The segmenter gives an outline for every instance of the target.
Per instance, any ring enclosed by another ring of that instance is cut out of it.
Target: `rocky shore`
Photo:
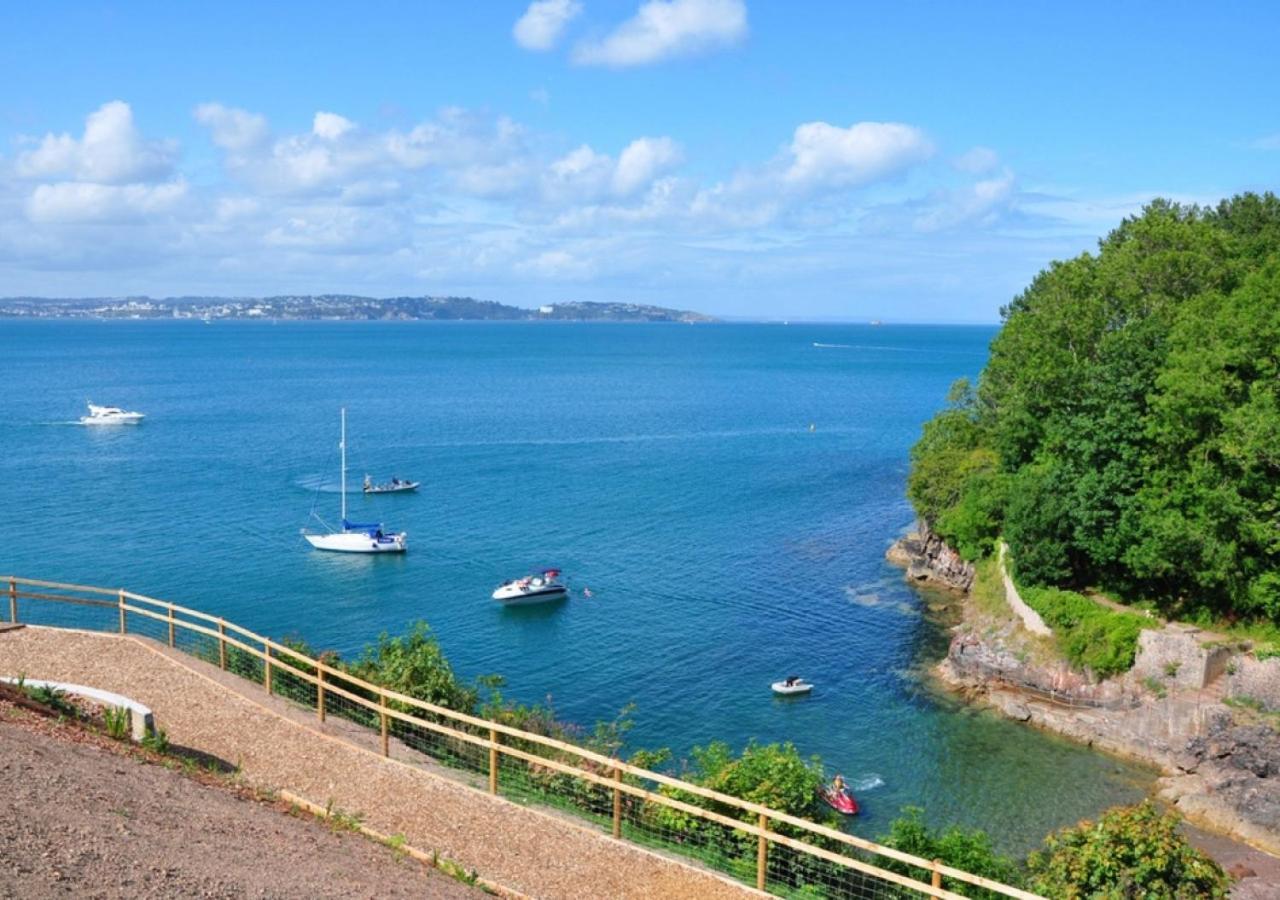
[[[946,657],[934,672],[951,689],[1017,720],[1159,768],[1163,776],[1158,783],[1159,794],[1192,822],[1243,841],[1269,853],[1280,856],[1280,659],[1257,660],[1246,644],[1233,643],[1190,626],[1173,623],[1143,632],[1133,670],[1105,681],[1072,669],[1055,649],[1052,636],[1034,635],[1013,609],[1021,600],[1004,597],[1005,586],[975,585],[975,570],[927,529],[895,543],[886,558],[906,569],[909,580],[966,592],[964,610]]]

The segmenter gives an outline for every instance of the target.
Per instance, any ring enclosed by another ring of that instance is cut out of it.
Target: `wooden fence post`
[[[16,624],[18,621],[17,598],[16,580],[11,577],[9,581],[9,616],[10,622]]]
[[[267,693],[272,695],[273,689],[272,668],[270,646],[264,640],[264,682]]]
[[[225,671],[227,667],[227,658],[225,638],[225,621],[220,618],[218,623],[219,639],[219,660],[220,668]]]
[[[931,877],[931,886],[939,891],[942,887],[942,874],[939,868],[942,863],[942,859],[934,859]]]
[[[172,606],[169,606],[168,611],[168,644],[172,649],[175,645],[175,633],[174,610]]]
[[[767,872],[768,838],[762,833],[758,838],[757,863],[757,889],[763,892],[766,888]],[[764,814],[760,814],[758,820],[759,828],[767,831],[769,823],[768,817]]]
[[[389,720],[385,711],[387,704],[386,696],[384,692],[379,692],[380,705],[383,710],[380,715],[382,756],[386,757],[389,756]]]
[[[119,589],[118,596],[119,622],[119,632],[122,636],[127,633],[124,589]]]
[[[325,705],[325,697],[324,680],[325,674],[323,669],[317,667],[316,671],[318,680],[317,687],[317,708],[318,718],[320,722],[324,723],[326,714]]]
[[[613,813],[612,836],[616,839],[621,837],[621,831],[622,793],[620,789],[614,788],[612,793],[613,795]],[[621,784],[622,778],[622,771],[620,767],[615,767],[614,772],[615,781]]]
[[[489,792],[492,794],[498,794],[498,780],[499,752],[497,748],[498,736],[496,729],[490,728],[490,740],[491,744],[489,752]]]

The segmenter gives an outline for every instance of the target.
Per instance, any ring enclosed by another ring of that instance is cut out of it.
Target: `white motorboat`
[[[797,676],[790,676],[784,680],[772,683],[771,687],[773,692],[780,695],[795,695],[806,694],[812,691],[814,685]]]
[[[356,553],[391,553],[404,552],[407,547],[407,533],[384,531],[382,523],[359,523],[348,520],[346,500],[346,462],[345,407],[341,413],[341,438],[339,446],[341,451],[341,530],[318,533],[303,531],[303,536],[313,548],[330,551]]]
[[[493,591],[492,598],[506,605],[523,605],[550,601],[564,598],[567,594],[567,588],[558,581],[560,574],[559,569],[545,569],[538,573],[529,575],[522,578],[504,582]]]
[[[127,411],[118,407],[96,405],[88,402],[89,415],[80,417],[80,423],[86,425],[113,425],[138,424],[145,417],[143,413]]]
[[[421,482],[405,480],[394,477],[388,482],[380,484],[373,483],[369,475],[365,475],[362,491],[367,494],[395,493],[416,491]]]

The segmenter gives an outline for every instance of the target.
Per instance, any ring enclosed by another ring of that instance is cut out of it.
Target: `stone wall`
[[[1036,635],[1047,637],[1052,635],[1052,630],[1048,627],[1039,614],[1023,601],[1008,571],[1005,563],[1007,546],[1001,541],[999,552],[999,567],[1005,591],[1006,601],[1013,611],[1018,615],[1026,629]]]
[[[1236,698],[1251,698],[1261,702],[1266,710],[1275,712],[1280,710],[1280,658],[1272,658],[1261,661],[1249,656],[1241,656],[1234,661],[1234,670],[1228,675],[1227,688],[1227,695]]]
[[[1201,630],[1193,626],[1181,624],[1169,624],[1163,628],[1143,630],[1139,637],[1137,653],[1132,673],[1138,680],[1150,678],[1170,687],[1197,690],[1205,687],[1222,674],[1231,655],[1230,648],[1223,646],[1214,647],[1203,644]]]

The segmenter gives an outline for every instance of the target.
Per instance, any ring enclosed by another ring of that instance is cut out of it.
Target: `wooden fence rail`
[[[376,721],[382,755],[389,755],[394,723],[487,753],[488,792],[498,795],[502,791],[499,775],[504,758],[524,763],[533,771],[554,772],[600,790],[600,797],[609,798],[611,834],[625,840],[624,796],[724,828],[748,840],[755,838],[755,887],[767,889],[771,847],[782,847],[868,878],[876,891],[902,897],[901,889],[928,897],[962,900],[964,895],[942,886],[944,876],[956,890],[979,889],[1020,900],[1041,900],[1037,895],[744,800],[612,758],[583,747],[433,704],[358,678],[341,669],[216,616],[126,590],[70,584],[7,576],[10,622],[19,622],[20,600],[110,608],[118,611],[117,631],[127,635],[130,615],[163,624],[169,647],[178,647],[179,631],[199,636],[217,644],[216,664],[228,671],[232,650],[262,664],[262,685],[269,693],[283,691],[284,677],[315,687],[315,709],[320,722],[337,713],[333,702],[340,700],[366,712],[365,725]],[[919,872],[919,878],[883,868],[866,857],[893,860]],[[706,808],[671,795],[675,793],[715,803],[718,809]],[[858,888],[859,896],[866,896],[866,884]],[[779,832],[780,824],[788,827],[790,834]]]

